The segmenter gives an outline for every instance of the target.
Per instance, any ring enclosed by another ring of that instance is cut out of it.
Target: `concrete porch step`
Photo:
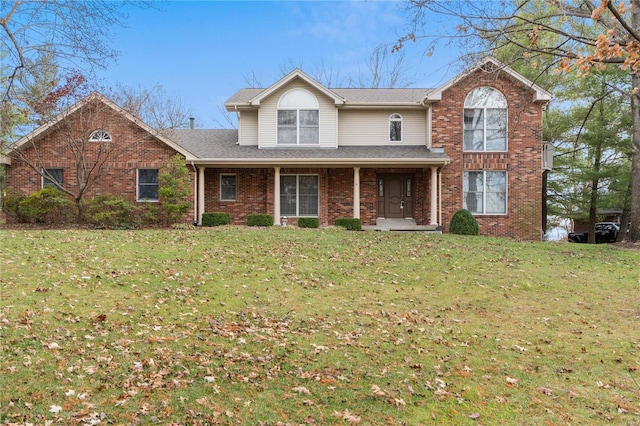
[[[421,231],[425,232],[442,233],[438,229],[438,225],[417,225],[414,219],[396,219],[378,218],[376,221],[376,225],[363,226],[362,228],[365,230],[388,231]]]

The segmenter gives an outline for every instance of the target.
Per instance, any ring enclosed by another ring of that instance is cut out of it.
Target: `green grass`
[[[223,227],[206,229],[135,231],[0,231],[0,422],[7,424],[43,423],[80,424],[390,424],[394,425],[447,424],[640,424],[640,253],[604,245],[593,246],[562,243],[522,243],[484,237],[272,228]]]

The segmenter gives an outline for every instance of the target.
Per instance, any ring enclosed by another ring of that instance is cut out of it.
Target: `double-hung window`
[[[507,104],[506,99],[500,92],[493,88],[489,87],[480,87],[475,89],[467,96],[464,106],[464,151],[507,151]]]
[[[319,105],[317,100],[314,95],[307,91],[302,89],[293,89],[282,96],[278,102],[277,119],[277,145],[315,145],[319,144]]]
[[[463,208],[474,214],[506,214],[507,210],[507,173],[504,171],[464,171],[463,186]]]
[[[282,175],[280,178],[280,207],[282,215],[291,216],[318,216],[319,204],[319,179],[317,175]]]
[[[46,168],[48,169],[43,169],[42,174],[43,177],[42,182],[42,187],[44,188],[48,187],[58,189],[63,186],[64,182],[63,177],[63,169],[59,168]]]
[[[222,174],[220,177],[220,200],[225,201],[236,201],[237,195],[236,175],[232,174]]]
[[[158,169],[137,169],[137,201],[159,201],[158,188],[159,190],[158,175]]]

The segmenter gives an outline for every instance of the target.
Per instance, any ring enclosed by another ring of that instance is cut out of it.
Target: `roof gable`
[[[103,95],[97,92],[94,92],[57,115],[51,120],[37,128],[21,138],[9,147],[9,152],[18,148],[43,136],[57,125],[75,112],[86,106],[93,101],[98,101],[160,141],[186,157],[193,156],[190,152],[153,128],[145,123],[133,114],[123,109]]]
[[[285,76],[269,87],[263,90],[254,97],[250,99],[249,104],[252,106],[259,106],[261,101],[296,79],[300,79],[325,95],[334,101],[335,105],[341,105],[344,103],[344,99],[337,94],[303,72],[298,69],[296,69]]]
[[[438,101],[442,99],[442,93],[479,69],[485,69],[488,67],[492,67],[497,70],[505,73],[524,86],[528,87],[534,92],[533,99],[534,102],[541,102],[545,103],[551,100],[552,95],[548,92],[501,62],[492,57],[488,56],[481,60],[472,67],[450,80],[443,85],[435,89],[428,91],[424,99],[425,103],[433,101]]]

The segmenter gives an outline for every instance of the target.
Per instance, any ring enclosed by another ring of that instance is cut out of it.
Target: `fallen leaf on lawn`
[[[50,412],[56,414],[63,410],[61,406],[54,405],[51,405],[49,411]]]
[[[340,412],[334,411],[333,413],[333,417],[345,420],[349,423],[360,423],[361,419],[360,417],[353,414],[348,411],[350,410],[345,410],[344,412]]]
[[[518,381],[519,380],[514,378],[508,377],[506,377],[506,382],[510,385],[515,385]]]
[[[552,390],[548,388],[544,387],[539,387],[538,390],[544,394],[548,396],[551,396],[552,394]]]
[[[475,420],[479,418],[480,418],[480,414],[476,412],[477,413],[473,413],[468,416],[470,419],[474,419]]]
[[[372,385],[371,388],[374,396],[377,397],[382,397],[387,396],[387,392],[383,390],[379,387],[376,385]]]
[[[302,386],[299,386],[292,389],[293,391],[298,393],[299,394],[311,395],[311,393],[307,388]]]

